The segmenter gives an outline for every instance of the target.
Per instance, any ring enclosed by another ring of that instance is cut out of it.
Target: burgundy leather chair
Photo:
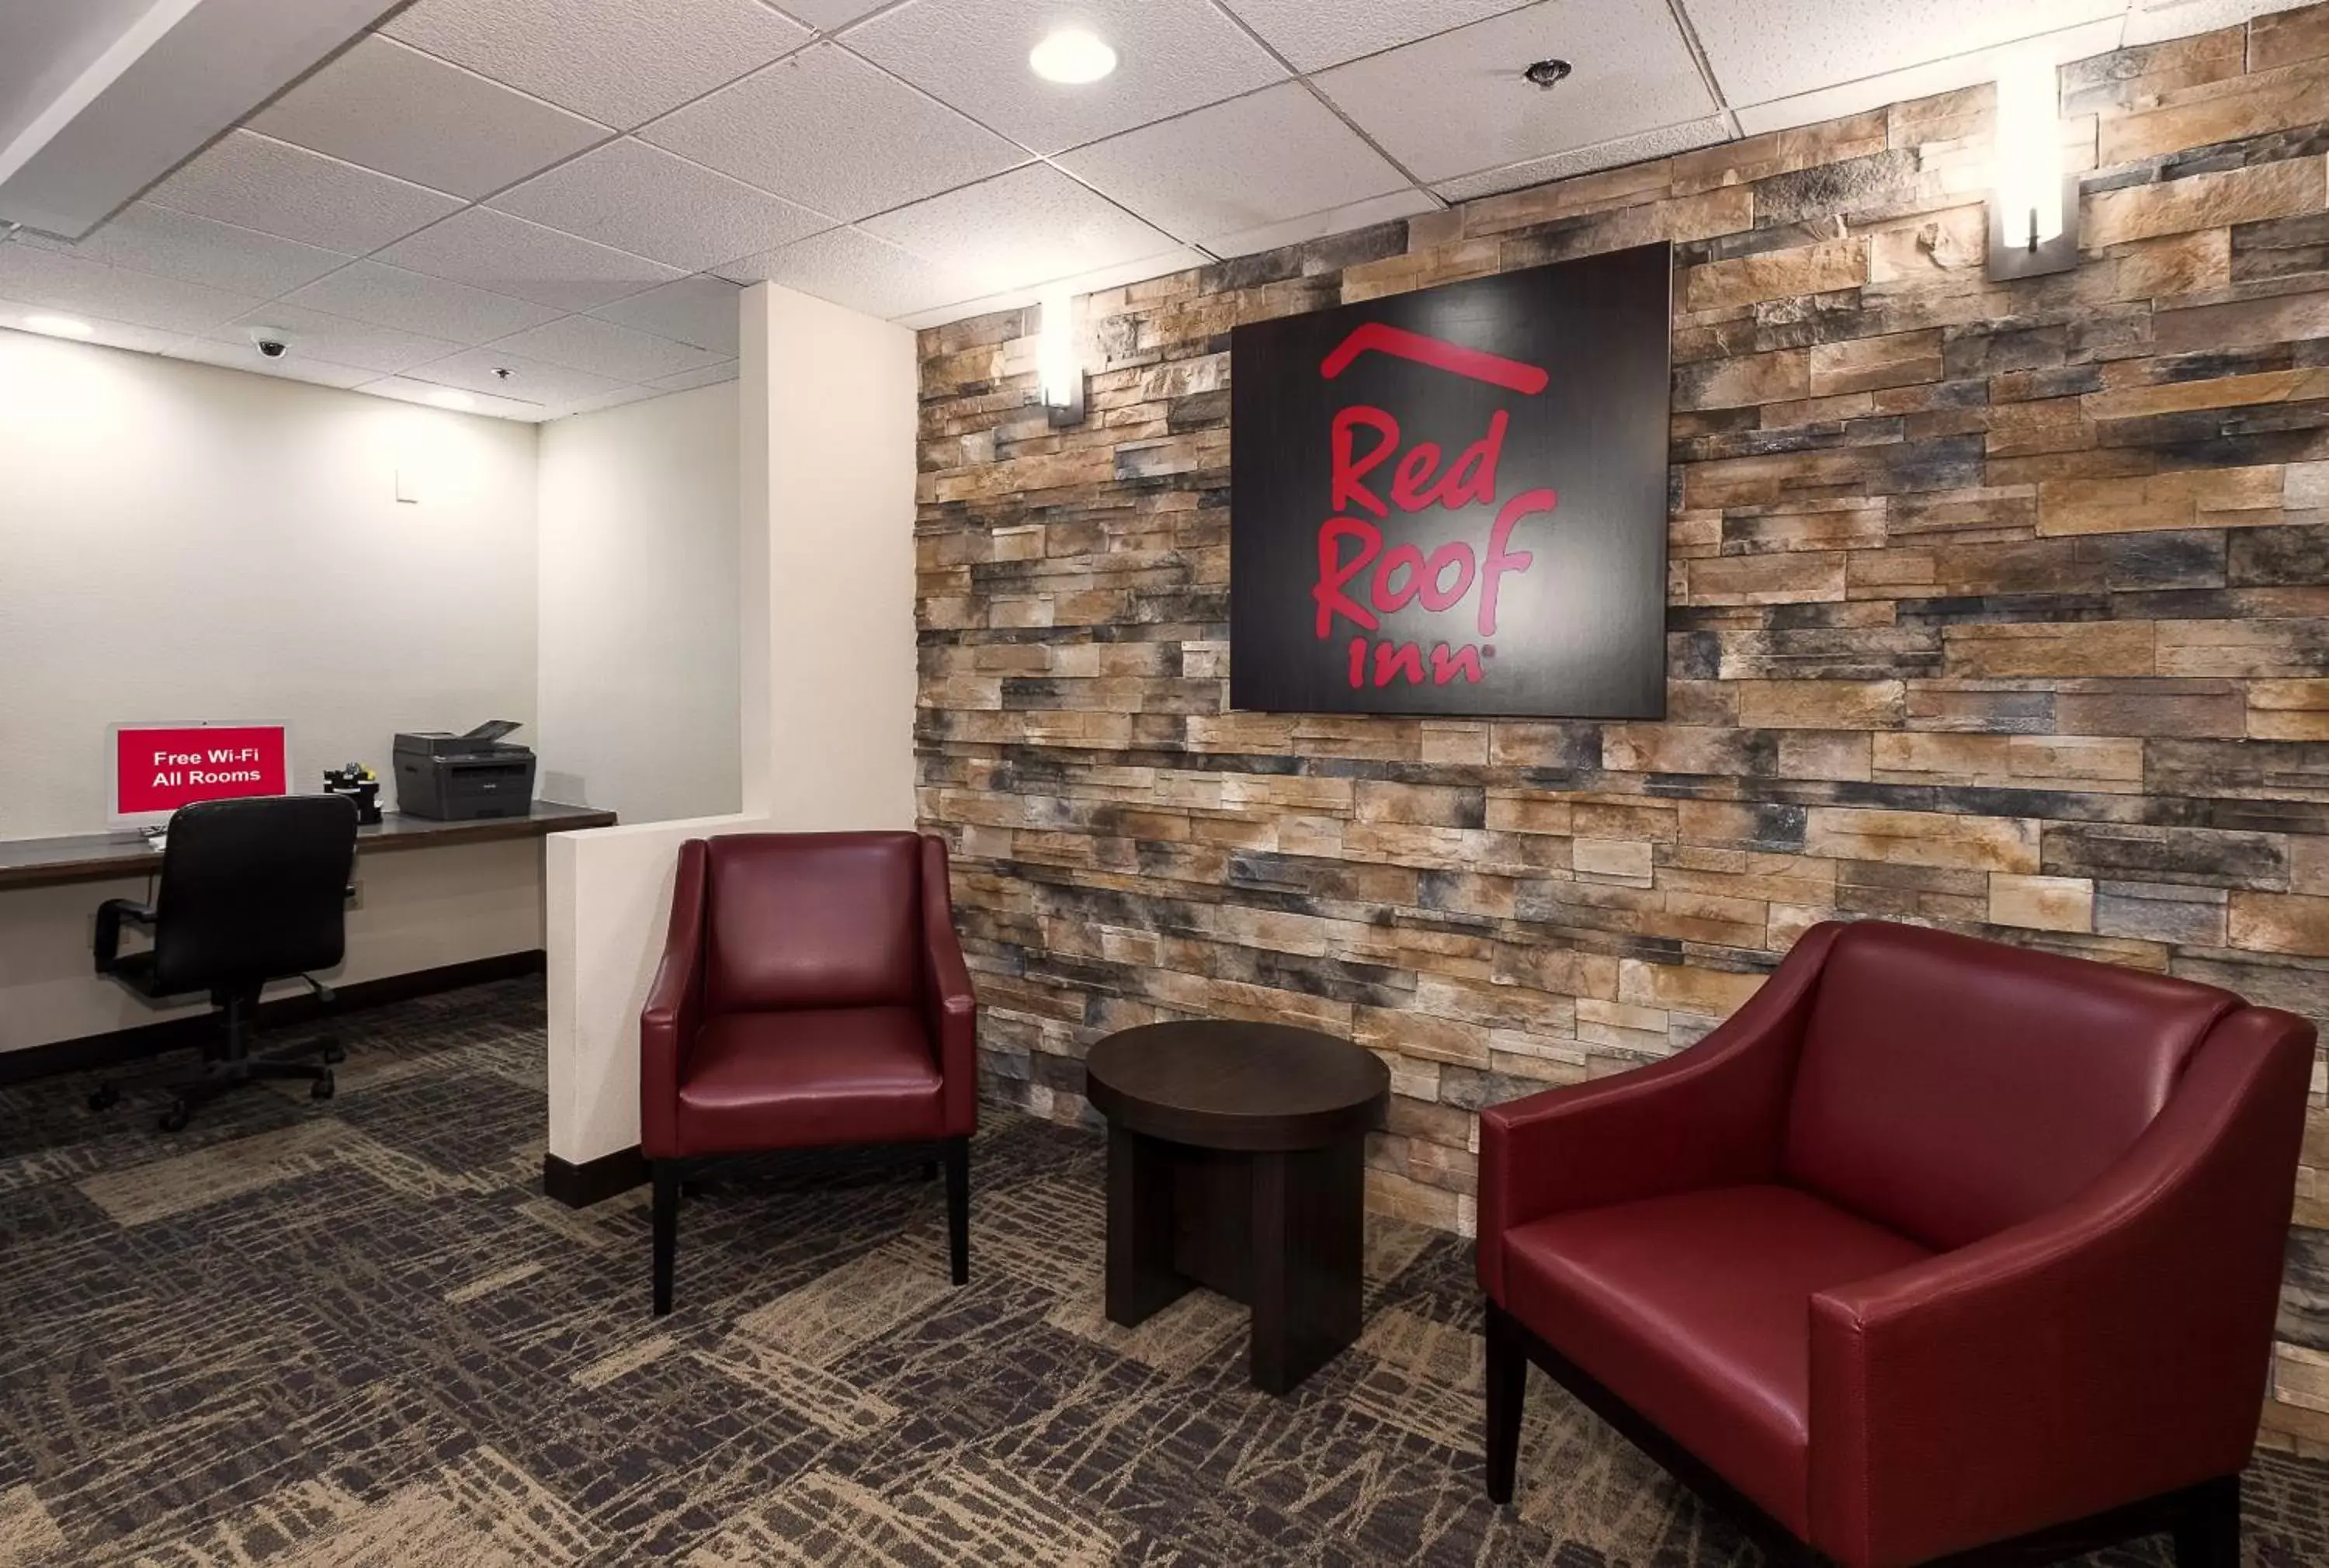
[[[1532,1358],[1786,1561],[1816,1554],[1852,1568],[1890,1568],[1996,1546],[2027,1561],[2169,1528],[2184,1568],[2232,1568],[2238,1560],[2238,1486],[2260,1417],[2314,1054],[2305,1020],[2183,981],[1884,923],[1817,925],[1738,1013],[1693,1047],[1645,1069],[1492,1107],[1482,1115],[1477,1270],[1487,1300],[1487,1488],[1497,1502],[1512,1498],[1525,1367]]]
[[[943,1143],[954,1284],[967,1282],[968,1142],[976,1124],[976,1002],[953,924],[944,842],[907,831],[738,835],[688,841],[681,848],[667,944],[641,1019],[641,1141],[654,1179],[654,1312],[670,1311],[681,1183],[695,1161],[726,1153],[863,1143]]]

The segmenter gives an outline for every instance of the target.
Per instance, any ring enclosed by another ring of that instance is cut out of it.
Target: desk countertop
[[[118,832],[34,840],[0,840],[0,888],[35,887],[107,879],[158,871],[162,858],[134,835]],[[527,816],[459,822],[439,822],[388,812],[381,823],[359,828],[359,854],[429,848],[443,845],[540,837],[557,831],[612,826],[618,821],[613,812],[536,801]]]

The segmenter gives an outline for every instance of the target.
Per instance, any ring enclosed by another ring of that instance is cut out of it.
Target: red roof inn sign
[[[1277,710],[1602,718],[1663,718],[1671,249],[1663,243],[1236,329],[1232,348],[1231,702],[1235,708]]]

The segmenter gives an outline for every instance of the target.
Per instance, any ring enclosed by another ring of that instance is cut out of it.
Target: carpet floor
[[[1493,1508],[1481,1494],[1479,1316],[1464,1243],[1396,1222],[1372,1225],[1364,1339],[1283,1401],[1247,1386],[1241,1309],[1199,1291],[1134,1331],[1108,1325],[1100,1310],[1101,1143],[1087,1133],[991,1112],[973,1151],[973,1282],[946,1284],[942,1188],[902,1154],[790,1157],[715,1172],[683,1213],[677,1313],[650,1319],[644,1195],[570,1211],[542,1197],[544,1009],[538,983],[511,981],[351,1017],[337,1099],[251,1089],[203,1111],[184,1134],[156,1133],[151,1095],[94,1115],[83,1078],[0,1089],[0,1568],[128,1563],[197,1568],[553,1568],[612,1563],[752,1564],[1560,1564],[1561,1568],[1707,1568],[1757,1561],[1755,1550],[1547,1382],[1532,1379],[1518,1507]],[[2329,1469],[2264,1454],[2248,1478],[2249,1562],[2264,1568],[2329,1563]],[[2155,1542],[2098,1558],[2117,1565],[2166,1561]]]

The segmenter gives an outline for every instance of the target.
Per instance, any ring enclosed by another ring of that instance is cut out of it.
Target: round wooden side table
[[[1252,1308],[1250,1365],[1254,1385],[1282,1395],[1358,1338],[1363,1312],[1364,1134],[1374,1126],[1390,1084],[1386,1067],[1368,1050],[1298,1027],[1225,1021],[1148,1024],[1101,1039],[1088,1056],[1088,1098],[1109,1122],[1106,1311],[1111,1322],[1135,1326],[1199,1283]]]

